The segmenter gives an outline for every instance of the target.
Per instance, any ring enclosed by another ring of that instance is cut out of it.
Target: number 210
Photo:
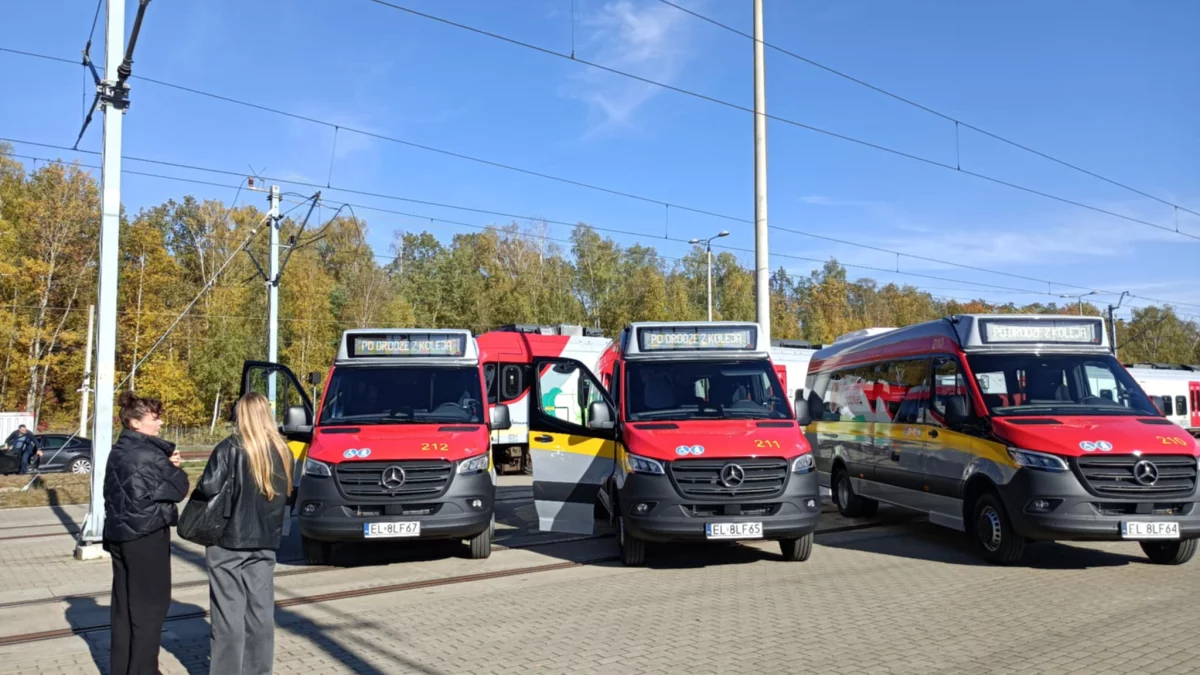
[[[1157,439],[1161,441],[1165,445],[1170,445],[1187,446],[1188,444],[1185,440],[1180,438],[1174,437],[1170,437],[1156,436]]]
[[[774,440],[770,440],[756,439],[755,444],[757,448],[770,448],[772,447],[777,448],[781,447],[779,442]]]

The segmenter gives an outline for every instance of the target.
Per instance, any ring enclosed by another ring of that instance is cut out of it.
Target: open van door
[[[617,410],[607,392],[593,373],[578,361],[561,358],[538,358],[533,361],[531,392],[529,445],[533,474],[533,494],[540,530],[590,535],[594,528],[597,497],[605,482],[613,475],[614,467]]]
[[[280,432],[286,440],[295,460],[293,471],[293,487],[289,509],[294,509],[306,454],[312,439],[312,430],[315,420],[313,404],[299,380],[289,368],[280,364],[256,361],[244,361],[238,399],[247,393],[256,392],[269,397],[273,391],[275,395],[274,417]],[[283,533],[286,537],[290,533],[291,517],[284,519]]]
[[[261,393],[269,398],[273,388],[275,395],[275,419],[280,431],[288,441],[289,447],[298,462],[302,461],[311,439],[311,429],[314,422],[314,406],[303,385],[290,369],[280,364],[257,361],[245,361],[243,367],[239,398],[249,392]]]

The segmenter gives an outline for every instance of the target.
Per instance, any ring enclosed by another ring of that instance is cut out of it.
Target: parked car
[[[90,439],[68,434],[36,434],[42,454],[38,466],[39,471],[44,473],[57,472],[66,472],[82,474],[91,473],[93,464],[92,455],[92,443]]]

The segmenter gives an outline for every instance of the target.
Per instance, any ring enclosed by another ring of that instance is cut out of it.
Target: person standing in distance
[[[5,445],[14,451],[19,460],[19,474],[28,474],[32,458],[36,455],[41,457],[41,452],[37,445],[37,440],[33,433],[23,423],[5,440]]]
[[[181,457],[175,445],[158,437],[162,424],[163,405],[158,400],[138,397],[131,392],[124,392],[118,399],[119,415],[123,428],[108,460],[104,481],[105,519],[103,541],[112,558],[113,578],[111,609],[111,674],[116,675],[157,675],[162,626],[171,602],[170,528],[178,521],[177,504],[187,496],[189,485],[187,474],[180,468]]]
[[[210,671],[211,675],[264,675],[272,672],[274,648],[274,570],[292,483],[294,460],[285,440],[278,432],[268,399],[260,393],[247,393],[235,404],[236,432],[216,446],[195,489],[198,497],[212,500],[224,489],[231,489],[232,502],[223,532],[215,544],[206,547],[206,560],[210,581],[211,637]]]

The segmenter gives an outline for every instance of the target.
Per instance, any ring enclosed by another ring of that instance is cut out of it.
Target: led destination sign
[[[640,351],[647,352],[691,351],[716,351],[720,350],[753,351],[756,345],[757,332],[754,327],[689,326],[640,327],[638,337]]]
[[[988,344],[1032,344],[1036,343],[1057,344],[1101,345],[1101,325],[1098,321],[1038,320],[1013,321],[997,320],[986,320],[981,322],[983,341]]]
[[[402,357],[462,357],[465,352],[465,338],[461,335],[414,333],[404,334],[355,335],[350,346],[350,357],[361,358],[383,357],[387,358]]]

